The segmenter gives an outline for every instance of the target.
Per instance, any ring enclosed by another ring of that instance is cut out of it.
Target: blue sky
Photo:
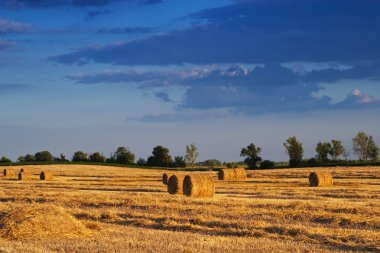
[[[168,146],[173,155],[184,155],[185,145],[195,142],[199,149],[199,160],[214,158],[224,161],[239,160],[240,149],[252,142],[261,147],[263,159],[287,160],[282,143],[290,136],[296,135],[303,143],[306,157],[313,157],[316,142],[340,138],[351,151],[351,139],[359,130],[368,133],[380,144],[380,3],[376,0],[309,0],[126,0],[0,0],[0,104],[1,108],[0,139],[0,155],[16,159],[20,155],[49,149],[57,157],[61,152],[70,158],[75,151],[102,152],[107,156],[119,146],[127,146],[139,157],[146,158],[157,144]]]

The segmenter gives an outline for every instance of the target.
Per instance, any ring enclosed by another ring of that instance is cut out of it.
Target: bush
[[[265,161],[262,161],[260,165],[260,169],[269,169],[274,168],[275,163],[273,161],[267,160],[263,160]]]

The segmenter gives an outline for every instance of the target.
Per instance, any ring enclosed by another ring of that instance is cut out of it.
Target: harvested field
[[[58,212],[73,220],[73,236],[54,236],[44,239],[32,233],[22,235],[21,228],[15,228],[17,238],[2,235],[8,233],[5,225],[0,225],[0,252],[253,252],[380,252],[380,167],[352,167],[318,168],[318,171],[330,172],[334,179],[334,187],[310,187],[308,176],[316,168],[269,170],[254,171],[254,177],[242,181],[230,182],[218,181],[216,172],[212,173],[215,181],[215,196],[208,198],[193,198],[182,195],[172,195],[167,193],[167,186],[162,184],[163,171],[86,165],[22,166],[32,172],[31,180],[26,184],[17,180],[17,175],[11,178],[0,176],[0,220],[10,223],[17,218],[4,220],[7,215],[18,208],[49,208],[45,220],[39,216],[40,226],[54,224],[54,214]],[[41,171],[53,171],[55,181],[39,181]],[[12,170],[18,171],[22,167],[13,166]],[[57,231],[58,235],[70,232]],[[34,230],[38,226],[33,222]]]

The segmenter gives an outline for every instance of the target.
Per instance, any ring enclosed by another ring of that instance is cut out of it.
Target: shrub
[[[260,167],[262,169],[269,169],[274,168],[275,163],[273,161],[267,160],[265,160],[261,162]]]

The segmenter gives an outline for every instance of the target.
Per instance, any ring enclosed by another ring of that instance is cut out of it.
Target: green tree
[[[89,156],[89,160],[92,162],[102,163],[105,162],[106,159],[104,155],[98,152],[96,152],[94,153]]]
[[[292,136],[287,139],[286,143],[283,143],[284,146],[288,155],[289,155],[289,166],[291,167],[295,167],[300,165],[302,161],[303,154],[303,150],[302,143],[298,141],[296,137],[294,136]]]
[[[160,145],[155,147],[154,148],[152,152],[152,156],[149,157],[147,161],[147,165],[152,166],[169,167],[172,163],[172,159],[170,155],[169,154],[169,149]]]
[[[375,142],[374,141],[372,136],[368,136],[364,132],[360,132],[352,139],[353,143],[353,150],[356,155],[358,155],[360,161],[368,162],[368,160],[377,160],[378,156],[379,150]]]
[[[174,159],[173,163],[173,167],[186,167],[186,163],[185,159],[181,156],[175,156]]]
[[[222,162],[216,159],[209,159],[207,160],[206,160],[202,162],[201,163],[202,166],[207,166],[211,167],[220,166],[222,165]]]
[[[328,156],[330,152],[331,154],[331,144],[327,142],[318,142],[316,148],[317,156],[318,160],[322,161],[324,162],[328,160]]]
[[[3,156],[2,158],[1,156],[0,163],[12,163],[12,160],[7,157]]]
[[[145,159],[141,158],[139,158],[136,164],[141,166],[145,166],[147,162],[146,161]]]
[[[41,151],[39,152],[38,152],[34,155],[36,163],[37,162],[45,162],[50,163],[48,162],[53,162],[53,158],[54,159],[52,155],[49,151]]]
[[[345,149],[341,141],[333,139],[331,142],[331,145],[330,154],[332,158],[332,160],[337,161],[340,156],[345,154]]]
[[[240,155],[242,157],[246,157],[244,161],[247,165],[248,165],[249,169],[253,169],[257,168],[257,162],[261,161],[261,157],[259,155],[261,151],[261,149],[260,147],[256,147],[252,142],[251,144],[246,147],[247,148],[242,148]]]
[[[133,164],[135,160],[135,156],[128,148],[124,147],[118,147],[114,155],[116,159],[116,162],[122,164]]]
[[[28,154],[24,155],[26,156],[20,156],[18,157],[18,161],[24,163],[24,162],[26,163],[35,162],[35,158],[34,155]]]
[[[72,159],[73,162],[84,162],[88,161],[88,157],[87,153],[86,153],[82,151],[78,151],[74,153]]]
[[[186,146],[186,153],[185,158],[187,162],[192,166],[190,167],[194,167],[194,165],[196,161],[198,155],[197,148],[194,143],[191,144]]]

